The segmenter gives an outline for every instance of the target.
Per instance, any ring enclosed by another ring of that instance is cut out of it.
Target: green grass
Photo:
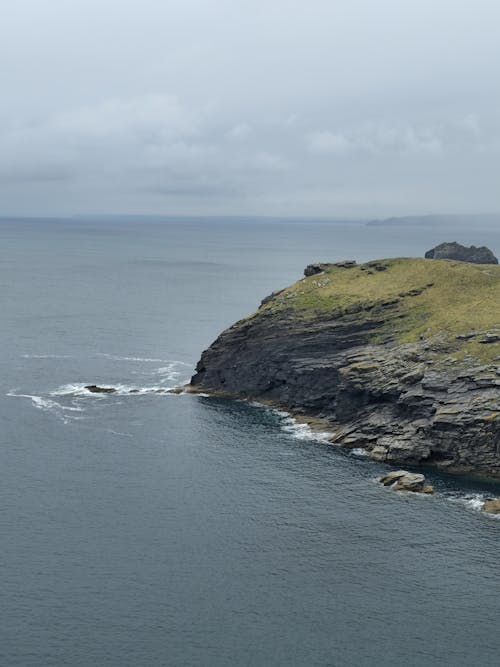
[[[397,304],[390,309],[393,314],[388,320],[387,324],[395,338],[401,342],[413,342],[423,338],[430,339],[439,336],[455,347],[456,357],[470,355],[482,360],[493,359],[500,354],[500,345],[496,343],[482,344],[475,340],[458,342],[455,336],[475,330],[489,330],[500,327],[500,266],[475,264],[453,261],[397,258],[377,261],[347,269],[333,266],[323,273],[300,280],[285,290],[260,310],[276,312],[287,310],[305,319],[361,307],[360,317],[372,318],[384,310],[384,302],[398,299]],[[375,271],[374,264],[383,264],[388,268],[383,271]],[[419,295],[410,295],[404,293],[422,289]]]

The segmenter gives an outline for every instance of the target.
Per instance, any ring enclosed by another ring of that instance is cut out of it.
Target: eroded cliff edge
[[[349,447],[363,447],[374,459],[401,464],[430,463],[454,472],[475,472],[500,478],[500,267],[443,260],[389,259],[358,265],[346,262],[309,268],[307,277],[265,299],[257,312],[229,328],[203,353],[191,382],[192,390],[267,401],[284,407],[293,413],[327,420],[334,442]]]

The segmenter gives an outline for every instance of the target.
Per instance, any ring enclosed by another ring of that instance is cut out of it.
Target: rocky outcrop
[[[448,264],[436,262],[436,272],[432,275],[425,260],[398,260],[399,264],[389,260],[377,263],[387,270],[370,272],[367,264],[347,271],[337,268],[328,269],[324,276],[314,275],[283,291],[251,317],[228,328],[202,355],[190,384],[193,391],[211,391],[227,396],[263,400],[283,407],[293,414],[317,417],[328,423],[332,442],[348,447],[364,448],[373,459],[393,464],[430,464],[452,472],[475,472],[500,478],[500,343],[500,326],[472,331],[463,331],[471,312],[483,322],[500,320],[491,297],[484,299],[488,311],[482,312],[474,290],[464,293],[476,279],[483,282],[500,305],[500,272],[494,278],[471,265],[461,265],[465,275],[453,273],[457,287],[444,282],[449,273]],[[466,313],[462,329],[455,323],[458,315],[450,306],[450,325],[446,321],[445,300],[460,301],[460,313]],[[442,329],[425,335],[417,333],[429,331],[434,319]],[[481,361],[472,356],[480,351],[488,355]],[[470,297],[470,311],[465,307]]]
[[[116,393],[116,389],[113,387],[103,387],[96,385],[88,385],[84,387],[84,388],[91,393],[106,393],[104,394]]]
[[[432,494],[434,490],[432,486],[426,483],[425,477],[423,474],[413,473],[403,470],[390,472],[380,477],[378,481],[385,486],[391,487],[394,491],[408,491],[418,493]]]
[[[474,246],[466,247],[454,241],[449,243],[443,243],[428,251],[424,254],[426,259],[443,259],[461,261],[482,264],[498,264],[498,260],[490,249],[484,246],[478,247]]]
[[[307,265],[304,270],[304,276],[308,277],[323,273],[327,270],[332,267],[345,268],[352,268],[357,265],[356,261],[352,260],[343,261],[334,263],[315,263]]]

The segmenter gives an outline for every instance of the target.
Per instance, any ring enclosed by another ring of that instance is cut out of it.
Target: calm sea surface
[[[499,231],[329,224],[188,221],[172,223],[73,220],[0,222],[1,245],[0,502],[0,664],[10,666],[311,666],[498,666],[500,659],[500,576],[498,567],[500,522],[476,510],[485,495],[500,495],[498,485],[430,475],[439,492],[433,497],[398,495],[373,483],[384,466],[322,442],[281,414],[241,402],[185,395],[159,395],[151,392],[187,381],[200,354],[223,328],[255,309],[263,296],[299,278],[305,265],[313,261],[418,255],[442,240],[484,243],[500,254]],[[90,382],[140,390],[133,395],[85,396],[81,387]]]

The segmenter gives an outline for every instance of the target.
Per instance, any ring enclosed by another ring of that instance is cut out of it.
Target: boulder
[[[434,491],[431,485],[426,484],[425,476],[423,474],[413,473],[403,470],[389,472],[378,479],[385,486],[389,486],[396,491],[408,491],[418,493],[423,493],[430,494]]]
[[[379,478],[379,482],[386,486],[390,486],[397,481],[409,473],[404,470],[399,470],[397,471],[393,471],[386,474]]]
[[[500,514],[500,498],[494,498],[496,499],[492,499],[488,500],[484,503],[482,508],[485,512],[493,514]]]
[[[454,241],[449,243],[443,243],[426,252],[425,259],[446,259],[481,264],[498,264],[498,260],[490,249],[484,246],[478,247],[474,246],[466,247]]]

